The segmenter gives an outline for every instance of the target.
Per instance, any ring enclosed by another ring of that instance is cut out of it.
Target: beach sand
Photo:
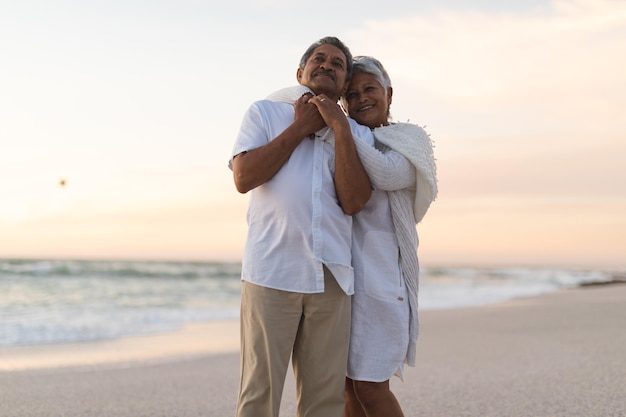
[[[574,289],[481,307],[421,312],[421,332],[418,347],[418,366],[406,368],[404,383],[394,377],[391,385],[408,417],[487,417],[626,416],[626,284],[615,284]],[[97,417],[190,416],[233,417],[238,383],[238,321],[193,324],[174,334],[130,338],[107,342],[0,349],[0,415],[4,417]],[[289,372],[280,416],[294,416],[295,396],[293,378]]]

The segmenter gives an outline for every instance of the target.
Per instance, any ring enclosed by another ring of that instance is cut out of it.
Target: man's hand
[[[326,123],[316,105],[310,101],[314,95],[309,93],[300,97],[295,103],[295,110],[294,123],[302,124],[303,128],[307,131],[310,138],[314,140],[315,133],[325,127]]]

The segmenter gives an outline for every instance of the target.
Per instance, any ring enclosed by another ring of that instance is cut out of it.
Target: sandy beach
[[[612,284],[573,289],[536,297],[479,307],[421,312],[421,333],[418,345],[418,366],[406,369],[405,382],[393,379],[392,386],[408,416],[449,417],[479,417],[626,416],[626,284]],[[189,326],[173,334],[129,338],[105,342],[0,349],[0,415],[4,417],[188,416],[233,417],[238,383],[238,321],[223,321]],[[292,378],[289,374],[280,416],[294,416],[295,393]]]

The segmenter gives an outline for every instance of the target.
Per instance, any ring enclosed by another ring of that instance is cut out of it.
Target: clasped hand
[[[310,138],[314,139],[316,132],[327,126],[333,128],[338,122],[340,123],[346,120],[346,116],[341,109],[338,104],[324,95],[313,96],[311,93],[304,95],[297,100],[295,104],[295,119],[304,122]]]

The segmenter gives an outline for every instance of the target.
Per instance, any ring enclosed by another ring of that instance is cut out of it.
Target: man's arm
[[[335,175],[334,179],[336,192],[343,211],[349,215],[354,215],[361,211],[371,196],[371,187],[369,178],[359,158],[354,141],[349,123],[345,115],[337,103],[323,95],[315,97],[311,100],[318,108],[327,125],[333,130],[335,137]]]
[[[273,140],[262,146],[249,151],[240,153],[233,158],[232,166],[234,180],[237,190],[241,193],[246,193],[270,180],[282,167],[303,138],[325,126],[324,122],[315,106],[307,104],[309,97],[303,96],[296,103],[294,122]]]

